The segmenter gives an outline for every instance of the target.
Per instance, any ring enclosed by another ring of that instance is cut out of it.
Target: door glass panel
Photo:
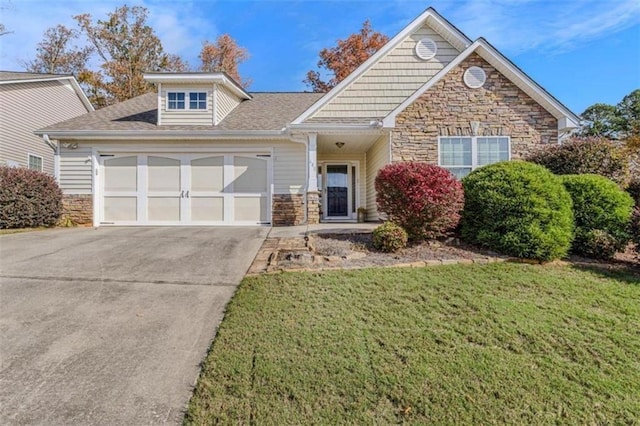
[[[190,199],[191,205],[191,220],[195,222],[222,222],[224,219],[224,199],[221,197],[193,197]]]
[[[147,201],[148,207],[148,221],[180,221],[180,197],[149,197]]]
[[[267,220],[267,208],[266,197],[235,197],[234,204],[235,202],[234,211],[234,220],[239,221],[262,222]]]
[[[104,198],[104,220],[108,222],[127,221],[137,221],[137,197],[112,197],[108,196]]]
[[[267,161],[257,158],[234,156],[234,173],[233,192],[240,193],[260,193],[267,192]]]
[[[216,156],[197,159],[191,161],[191,191],[203,191],[222,192],[224,188],[223,182],[224,156]]]
[[[348,216],[348,171],[349,167],[346,165],[327,165],[327,212],[328,216]]]
[[[162,157],[149,156],[147,161],[148,175],[148,187],[149,191],[174,191],[178,192],[181,190],[180,169],[180,160],[170,158]]]
[[[108,159],[104,160],[104,185],[105,191],[137,191],[137,156],[131,156]]]

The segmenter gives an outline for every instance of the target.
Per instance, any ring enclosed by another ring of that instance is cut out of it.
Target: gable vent
[[[479,88],[483,86],[486,81],[486,75],[485,71],[481,68],[476,66],[474,66],[467,69],[464,74],[464,81],[466,85],[470,88]]]
[[[416,43],[415,50],[417,56],[423,60],[427,60],[431,59],[436,56],[437,50],[437,45],[435,41],[430,38],[423,38]]]

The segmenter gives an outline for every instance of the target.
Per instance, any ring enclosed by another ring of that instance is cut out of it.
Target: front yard
[[[186,423],[328,424],[449,423],[475,424],[510,423],[634,424],[640,421],[640,277],[629,270],[610,272],[569,266],[502,263],[487,265],[460,265],[410,269],[370,269],[316,273],[290,273],[246,277],[231,303],[208,356],[188,410]]]

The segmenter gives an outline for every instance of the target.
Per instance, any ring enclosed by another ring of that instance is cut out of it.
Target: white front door
[[[101,154],[100,161],[102,200],[100,223],[118,225],[191,225],[256,224],[270,222],[270,155],[209,153],[187,154],[154,153],[150,154]]]

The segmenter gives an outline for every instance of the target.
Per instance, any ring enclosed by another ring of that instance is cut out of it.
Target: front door
[[[326,172],[327,217],[345,217],[349,216],[349,165],[326,165]]]

